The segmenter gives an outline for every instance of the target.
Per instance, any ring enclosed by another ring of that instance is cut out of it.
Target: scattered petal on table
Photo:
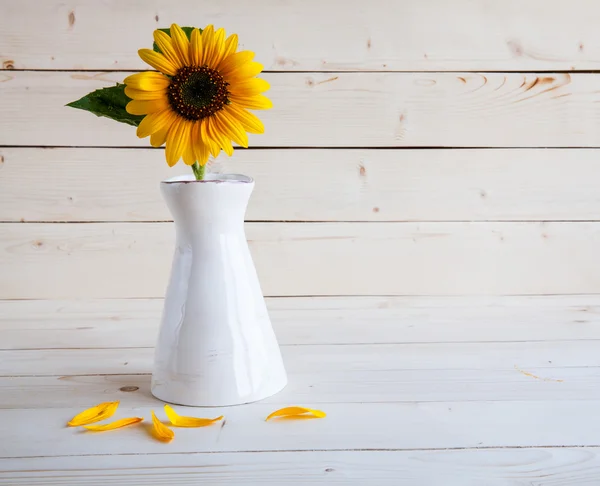
[[[112,430],[124,427],[131,425],[136,424],[143,421],[143,418],[137,417],[132,417],[130,418],[126,418],[120,419],[110,423],[101,425],[95,425],[83,426],[87,429],[91,431],[105,431]]]
[[[85,425],[97,422],[111,417],[115,412],[119,405],[119,401],[114,402],[106,402],[99,404],[80,413],[71,419],[67,425],[72,427]]]
[[[174,433],[171,429],[166,426],[158,419],[152,410],[152,416],[154,436],[159,440],[166,442],[171,441],[174,437]]]
[[[202,427],[211,425],[223,419],[223,415],[213,419],[205,418],[198,418],[194,417],[180,416],[170,405],[165,405],[164,408],[166,414],[170,421],[173,426],[182,427]]]
[[[279,417],[306,417],[307,413],[317,418],[322,418],[326,417],[326,413],[322,411],[303,407],[292,406],[294,407],[286,407],[278,410],[270,414],[265,420],[267,421],[272,418]]]

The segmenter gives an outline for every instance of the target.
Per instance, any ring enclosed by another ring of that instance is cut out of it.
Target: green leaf
[[[194,29],[194,27],[181,27],[181,28],[184,32],[189,40],[191,39],[191,34]],[[153,50],[159,53],[162,53],[155,41],[153,44]],[[170,36],[170,27],[168,28],[157,29],[165,33]],[[198,29],[201,33],[202,33],[202,29]]]
[[[112,87],[100,89],[92,92],[78,100],[67,104],[67,106],[88,111],[100,117],[105,117],[137,127],[145,116],[132,115],[127,112],[125,106],[132,100],[124,93],[125,85],[117,83],[117,85]]]

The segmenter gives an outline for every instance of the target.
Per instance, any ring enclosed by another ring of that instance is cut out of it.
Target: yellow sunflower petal
[[[194,149],[198,163],[203,166],[207,164],[210,154],[210,150],[209,146],[200,140],[196,140],[195,143],[195,147]]]
[[[153,424],[153,434],[157,439],[162,441],[167,442],[171,441],[174,437],[174,433],[171,429],[166,426],[158,419],[153,411],[151,412]]]
[[[165,56],[150,49],[140,49],[138,53],[141,59],[145,62],[159,71],[165,74],[173,76],[177,73],[177,69]]]
[[[231,140],[225,139],[227,138],[223,136],[222,135],[220,144],[222,149],[228,156],[232,156],[234,152],[234,149]]]
[[[228,89],[231,94],[234,94],[247,97],[257,95],[269,90],[271,85],[265,80],[260,78],[250,78],[248,80],[236,83],[235,85],[231,85]]]
[[[184,62],[173,44],[175,43],[169,35],[163,31],[159,30],[155,30],[153,34],[154,40],[160,50],[167,60],[173,64],[173,66],[179,69],[184,65]]]
[[[222,148],[226,152],[224,145],[226,145],[223,140],[220,133],[215,126],[215,121],[213,117],[207,118],[207,133],[209,137],[213,142],[217,151],[217,155],[213,154],[216,157]],[[228,155],[232,155],[229,152]]]
[[[203,52],[202,43],[202,37],[199,29],[194,29],[191,34],[190,49],[190,61],[192,65],[199,66],[202,64],[202,50]]]
[[[218,144],[228,156],[233,155],[234,150],[231,143],[231,139],[226,136],[225,132],[226,130],[221,124],[218,117],[215,116],[210,118],[209,128],[213,135],[213,139],[217,140]]]
[[[213,49],[214,29],[213,25],[209,25],[202,31],[202,43],[203,49],[202,64],[207,64],[209,59],[212,57]]]
[[[223,28],[219,28],[214,34],[212,55],[210,59],[207,60],[208,67],[215,68],[218,66],[223,58],[224,51],[225,31]]]
[[[271,100],[263,95],[258,95],[247,97],[237,96],[231,95],[230,100],[234,103],[246,109],[261,110],[269,109],[273,107]]]
[[[193,143],[190,139],[190,141],[182,154],[184,163],[189,166],[193,165],[196,161],[196,160]]]
[[[224,60],[228,57],[236,52],[238,45],[238,34],[232,34],[226,39],[224,46],[223,56],[219,64],[219,68],[223,60]]]
[[[168,129],[175,120],[177,116],[170,108],[165,110],[147,115],[141,122],[137,129],[137,136],[140,138],[144,138],[155,133],[160,131],[164,128]]]
[[[277,417],[304,417],[309,414],[316,418],[322,418],[326,417],[326,413],[322,411],[303,407],[292,406],[294,407],[286,407],[278,410],[270,414],[265,420],[267,421],[272,418]]]
[[[247,134],[241,124],[234,118],[230,114],[223,110],[222,110],[214,116],[218,117],[221,122],[225,132],[227,136],[237,144],[243,147],[248,147],[248,138]]]
[[[150,136],[150,142],[151,146],[155,147],[159,147],[165,144],[167,135],[169,130],[170,126],[165,126],[165,127],[158,131],[154,133]]]
[[[166,159],[169,166],[174,166],[179,160],[190,143],[191,141],[191,134],[190,134],[192,123],[179,117],[171,126],[167,135],[166,146]]]
[[[68,422],[68,426],[80,426],[97,422],[110,417],[115,413],[119,405],[119,401],[114,402],[107,402],[101,403],[78,414]]]
[[[167,98],[167,91],[166,89],[151,91],[140,90],[125,86],[125,94],[133,100],[150,100],[163,98]]]
[[[131,75],[125,78],[123,82],[127,87],[139,90],[151,91],[158,90],[164,90],[169,86],[170,82],[167,77],[160,73],[152,71],[148,71]]]
[[[264,125],[254,114],[250,113],[244,109],[239,107],[232,103],[232,104],[226,106],[224,110],[228,111],[236,120],[240,122],[243,127],[247,132],[252,133],[260,134],[264,133]]]
[[[221,129],[219,122],[216,117],[210,117],[208,120],[208,134],[218,145],[230,158],[233,154],[233,147],[230,140],[226,137]]]
[[[223,59],[219,66],[219,71],[223,76],[227,76],[235,69],[245,64],[251,62],[255,55],[253,51],[241,51],[240,52],[234,53]]]
[[[201,132],[201,128],[202,122],[195,122],[192,128],[192,143],[195,157],[199,164],[203,166],[207,163],[210,153],[209,146],[202,139]]]
[[[125,418],[106,424],[101,425],[97,425],[83,426],[87,429],[91,431],[105,431],[112,430],[124,427],[142,422],[144,419],[140,417],[133,417],[129,418]]]
[[[182,427],[202,427],[206,426],[211,425],[223,419],[223,415],[213,419],[181,416],[169,405],[165,405],[164,408],[166,414],[170,421],[173,426]]]
[[[173,45],[177,53],[178,58],[183,65],[189,65],[189,51],[190,47],[189,41],[184,31],[176,24],[172,24],[170,30],[171,37]]]
[[[220,153],[220,149],[217,143],[211,137],[208,133],[207,129],[208,123],[208,119],[204,119],[200,125],[201,135],[201,140],[206,144],[208,148],[210,153],[213,157],[217,157]]]
[[[232,85],[237,82],[244,81],[257,75],[263,70],[263,65],[257,62],[248,62],[231,70],[225,77],[227,81],[231,83]]]
[[[162,111],[170,107],[167,97],[162,98],[154,100],[134,100],[130,102],[126,105],[126,111],[131,114],[136,115],[144,115],[157,112]]]

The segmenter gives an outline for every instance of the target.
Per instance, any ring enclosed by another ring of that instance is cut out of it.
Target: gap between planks
[[[463,73],[472,74],[558,74],[600,74],[600,69],[596,70],[592,69],[562,69],[546,70],[524,69],[484,70],[480,69],[474,70],[465,69],[445,70],[366,70],[305,70],[291,71],[275,70],[265,69],[259,74],[381,74],[385,73],[396,74],[421,74],[425,73],[438,74],[459,74]],[[0,72],[39,72],[44,73],[48,72],[65,73],[88,73],[92,72],[99,73],[134,73],[147,72],[147,70],[125,69],[48,69],[22,68],[0,68]]]
[[[300,453],[323,452],[382,452],[441,451],[499,450],[512,449],[599,449],[600,445],[518,445],[496,446],[447,447],[383,448],[341,448],[321,449],[317,448],[307,449],[290,449],[280,450],[276,449],[268,450],[269,449],[218,451],[207,451],[197,452],[193,451],[185,452],[157,452],[101,454],[73,454],[53,455],[2,457],[0,459],[27,459],[46,458],[79,457],[118,456],[132,456],[177,455],[230,454],[259,453]]]
[[[279,345],[283,347],[322,346],[390,346],[432,345],[449,344],[448,341],[390,341],[380,342],[367,341],[363,342],[339,343],[284,343]],[[117,345],[108,347],[47,347],[41,348],[37,347],[29,348],[25,347],[13,348],[0,348],[0,353],[14,351],[32,351],[49,350],[62,351],[92,349],[95,350],[110,350],[119,349],[123,350],[132,349],[154,349],[154,346],[122,346]],[[600,342],[600,339],[592,339],[583,337],[579,339],[541,339],[519,340],[503,340],[502,343],[513,344],[522,344],[527,343],[531,344],[548,343],[575,343],[583,341],[588,342]],[[452,341],[451,344],[477,344],[483,341],[466,341]],[[61,376],[59,375],[26,375],[29,376]],[[72,376],[102,376],[104,375],[74,375]],[[120,373],[126,375],[132,373]],[[0,375],[1,378],[7,375]]]
[[[500,219],[481,219],[475,220],[469,219],[459,220],[419,220],[418,223],[451,223],[459,224],[470,223],[474,224],[483,223],[521,223],[525,224],[538,223],[569,223],[573,224],[582,223],[596,223],[600,222],[600,218],[596,219],[571,220],[559,219],[529,220],[516,219],[512,220]],[[150,224],[154,223],[165,224],[173,223],[173,220],[135,220],[131,221],[115,220],[96,220],[92,221],[62,220],[29,220],[25,221],[0,221],[0,225],[5,224],[94,224],[142,224],[146,223]],[[268,220],[246,219],[245,223],[278,224],[284,223],[289,224],[319,224],[378,223],[413,224],[417,221],[409,220],[388,220],[384,221],[374,220],[337,220],[333,221],[327,220]],[[513,294],[516,295],[528,295],[526,294]],[[568,295],[566,294],[556,294],[559,295]]]
[[[261,146],[243,147],[235,146],[235,151],[301,150],[393,150],[401,151],[406,150],[491,150],[529,150],[533,151],[538,150],[593,150],[600,149],[600,146],[498,146],[450,146],[442,145],[436,146],[432,145],[422,146],[296,146],[288,145],[286,146]],[[34,145],[12,144],[0,144],[0,149],[4,148],[29,149],[97,149],[144,150],[163,151],[165,147],[138,146],[98,145]]]

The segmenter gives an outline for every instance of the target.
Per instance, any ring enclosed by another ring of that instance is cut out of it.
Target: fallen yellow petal
[[[174,432],[166,426],[158,419],[153,411],[151,411],[154,429],[153,427],[154,434],[157,439],[162,441],[167,442],[171,441],[174,437]]]
[[[67,425],[72,427],[85,425],[97,422],[111,417],[117,409],[119,402],[106,402],[99,404],[80,413],[70,420]]]
[[[165,405],[164,408],[166,414],[170,421],[173,426],[182,427],[202,427],[206,426],[211,425],[223,419],[223,415],[213,419],[181,416],[169,405]]]
[[[91,431],[105,431],[112,430],[124,427],[130,425],[136,424],[143,421],[143,418],[137,417],[128,418],[120,419],[110,423],[101,425],[93,425],[85,426],[83,427]]]
[[[326,413],[322,411],[303,407],[292,406],[294,407],[286,407],[278,410],[270,414],[265,420],[267,421],[272,418],[277,417],[294,417],[307,416],[304,414],[310,414],[317,418],[322,418],[326,417]]]

